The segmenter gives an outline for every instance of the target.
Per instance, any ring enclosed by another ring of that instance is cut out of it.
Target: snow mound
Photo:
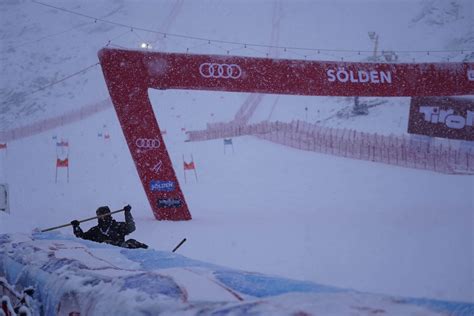
[[[56,233],[34,233],[30,235],[22,234],[0,234],[0,276],[19,289],[32,286],[36,289],[34,297],[40,303],[36,314],[47,315],[67,315],[71,312],[79,312],[83,315],[121,315],[180,314],[193,315],[198,314],[227,315],[261,314],[272,315],[295,315],[322,314],[327,315],[384,313],[389,315],[428,314],[473,315],[474,304],[421,299],[403,298],[371,294],[309,282],[292,280],[279,277],[235,270],[195,260],[170,252],[140,249],[124,249],[104,244],[95,243]]]

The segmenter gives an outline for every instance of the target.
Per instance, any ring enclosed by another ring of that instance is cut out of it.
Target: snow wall
[[[34,233],[30,235],[22,234],[0,234],[0,276],[19,291],[31,285],[36,289],[34,297],[38,304],[35,315],[69,315],[72,311],[84,315],[149,315],[153,314],[184,315],[310,315],[314,314],[335,315],[361,314],[410,315],[418,314],[437,315],[474,315],[474,304],[426,299],[399,297],[366,293],[303,281],[299,281],[227,268],[195,260],[171,252],[146,249],[124,249],[104,244],[100,244],[56,233]]]

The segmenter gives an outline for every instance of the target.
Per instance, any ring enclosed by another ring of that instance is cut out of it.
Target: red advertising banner
[[[188,163],[184,162],[184,170],[191,170],[195,169],[195,167],[194,162],[192,162]]]
[[[469,97],[415,97],[411,99],[408,132],[414,134],[418,134],[436,137],[474,141],[474,96]]]
[[[106,76],[122,74],[127,78],[136,81],[134,86],[144,85],[149,88],[166,89],[186,89],[270,93],[300,95],[348,96],[442,96],[474,94],[474,63],[416,63],[405,64],[311,61],[212,55],[198,55],[122,50],[106,48],[99,51],[99,57]]]
[[[107,86],[128,145],[155,216],[159,220],[189,220],[191,216],[178,183],[148,96],[148,88],[165,89],[183,89],[304,95],[345,96],[437,96],[474,94],[474,63],[436,63],[402,64],[311,61],[212,55],[197,55],[103,48],[98,54]]]
[[[57,167],[68,167],[68,158],[64,159],[61,159],[57,158],[56,168]]]

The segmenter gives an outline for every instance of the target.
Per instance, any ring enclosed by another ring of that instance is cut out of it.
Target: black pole
[[[85,222],[91,220],[103,217],[109,215],[125,211],[122,209],[120,210],[119,210],[108,213],[93,217],[87,218],[88,219],[79,220],[79,223]],[[66,224],[49,228],[42,230],[41,231],[41,232],[45,232],[61,228],[69,226],[71,226],[71,224],[69,223],[67,224]]]
[[[174,253],[186,240],[186,238],[185,238],[171,251]]]

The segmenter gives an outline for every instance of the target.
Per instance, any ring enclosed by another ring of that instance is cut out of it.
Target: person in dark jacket
[[[98,216],[98,225],[93,227],[85,232],[81,229],[79,221],[75,220],[70,223],[73,227],[73,232],[76,237],[101,243],[106,243],[126,248],[148,248],[148,246],[133,239],[125,240],[125,236],[131,233],[136,229],[134,220],[131,214],[131,205],[124,206],[125,222],[117,222],[112,218],[110,210],[108,206],[99,207],[96,211],[96,215]]]

